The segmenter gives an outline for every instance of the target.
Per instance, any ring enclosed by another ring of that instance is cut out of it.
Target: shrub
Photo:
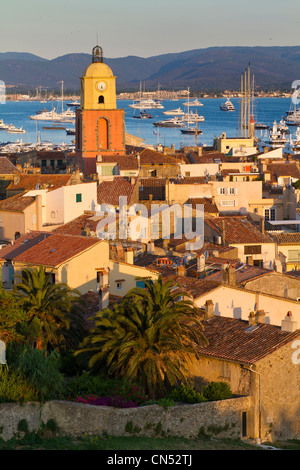
[[[209,385],[203,388],[203,395],[207,400],[212,401],[218,400],[227,399],[232,397],[232,393],[230,387],[227,383],[223,382],[211,382]]]
[[[20,371],[15,370],[11,370],[7,368],[2,367],[0,370],[0,403],[16,402],[37,401],[39,397],[35,388],[24,376]]]
[[[67,383],[67,399],[77,399],[77,396],[84,400],[88,397],[98,397],[99,399],[104,397],[107,400],[112,397],[115,404],[117,397],[120,401],[120,405],[124,402],[133,403],[137,406],[148,399],[143,390],[139,385],[131,384],[125,381],[121,382],[120,380],[107,378],[100,375],[91,375],[85,372],[80,376],[69,379]],[[115,405],[106,405],[109,406],[117,406]]]
[[[63,376],[60,371],[60,359],[57,353],[53,352],[45,356],[42,351],[25,346],[16,346],[13,348],[11,347],[7,358],[10,368],[21,373],[28,383],[30,383],[37,395],[39,401],[41,402],[62,397],[63,387]]]
[[[191,403],[189,404],[199,403],[205,401],[206,401],[206,399],[201,392],[196,391],[192,386],[188,385],[182,385],[180,386],[175,388],[169,393],[168,398],[178,402]]]

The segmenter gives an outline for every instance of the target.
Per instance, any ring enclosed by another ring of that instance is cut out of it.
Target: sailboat
[[[180,132],[183,134],[196,135],[200,135],[204,132],[202,130],[198,129],[197,125],[197,111],[196,114],[196,119],[195,123],[196,125],[194,127],[190,127],[190,123],[189,120],[186,127],[180,129]]]
[[[188,99],[186,105],[187,103],[187,112],[183,114],[182,118],[181,116],[181,121],[190,123],[195,122],[203,122],[205,117],[197,114],[197,109],[195,113],[191,112],[190,111],[189,98],[189,94],[190,92],[188,87]]]
[[[50,111],[45,111],[32,116],[29,116],[30,119],[35,120],[44,121],[61,122],[65,123],[70,122],[74,123],[75,117],[75,112],[69,109],[65,110],[64,112],[63,105],[63,82],[64,84],[63,80],[62,83],[61,108],[61,112],[57,112],[53,106],[53,101],[52,104],[52,110]]]

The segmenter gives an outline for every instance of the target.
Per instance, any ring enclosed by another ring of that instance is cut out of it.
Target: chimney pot
[[[212,301],[213,300],[207,300],[205,303],[205,319],[208,319],[213,317],[214,315],[214,305]]]
[[[293,320],[292,312],[288,310],[287,314],[281,323],[281,331],[292,332],[296,331],[297,329],[297,321]]]

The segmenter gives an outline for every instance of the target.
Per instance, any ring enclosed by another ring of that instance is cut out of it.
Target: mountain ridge
[[[300,46],[214,46],[209,48],[195,49],[174,53],[167,53],[146,58],[130,55],[126,57],[110,58],[104,58],[105,63],[110,66],[117,78],[117,91],[137,91],[141,81],[147,90],[158,88],[179,89],[188,87],[192,90],[209,90],[240,89],[240,75],[250,63],[252,72],[255,77],[255,85],[263,89],[272,87],[289,89],[294,80],[300,79]],[[56,89],[60,87],[59,83],[63,80],[65,89],[79,90],[80,77],[85,69],[91,62],[91,54],[83,53],[70,53],[51,59],[46,59],[30,53],[6,52],[0,54],[0,79],[10,86],[32,90],[39,86],[43,88]]]

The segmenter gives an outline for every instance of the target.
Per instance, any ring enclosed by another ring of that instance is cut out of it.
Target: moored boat
[[[221,104],[220,107],[221,110],[224,111],[230,112],[235,111],[235,107],[234,106],[230,100],[229,98],[228,98],[225,103]]]

